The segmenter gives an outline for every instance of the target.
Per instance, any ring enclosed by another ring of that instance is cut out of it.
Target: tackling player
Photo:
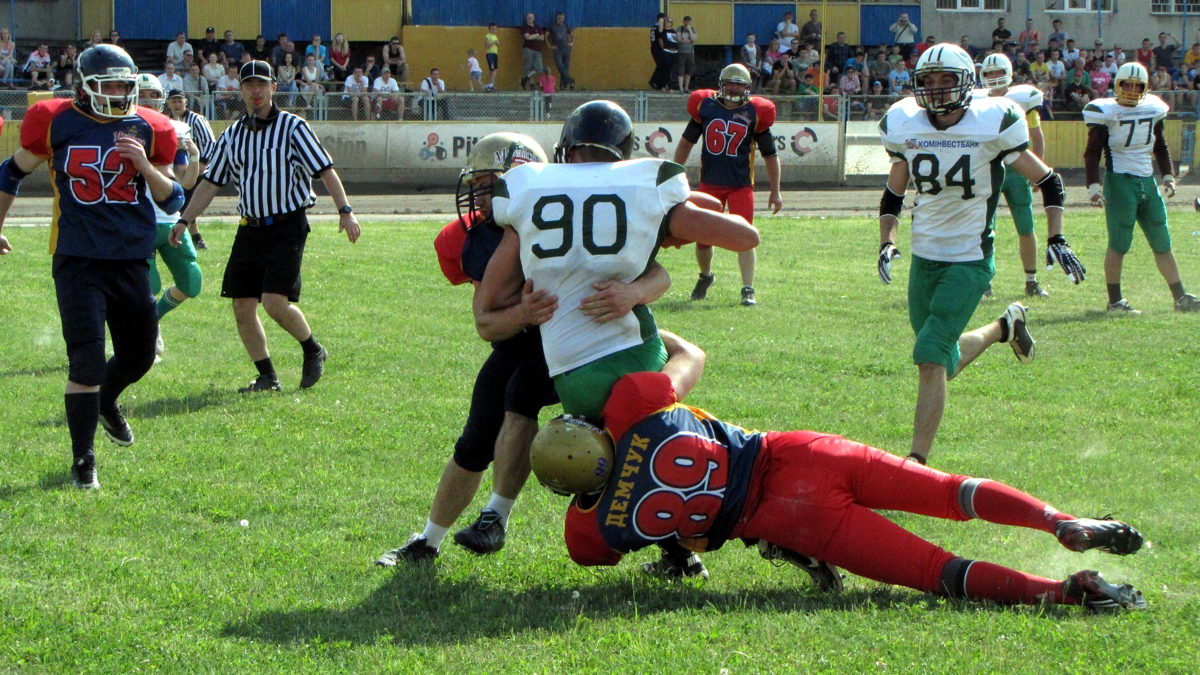
[[[71,471],[74,486],[85,489],[98,488],[93,440],[98,422],[113,442],[128,447],[135,439],[116,402],[121,392],[151,369],[158,322],[145,261],[155,256],[155,206],[169,213],[178,210],[183,202],[183,188],[169,176],[177,145],[176,133],[165,116],[138,106],[137,67],[119,46],[99,45],[85,50],[77,60],[73,99],[44,100],[28,108],[21,130],[21,148],[0,166],[0,228],[18,192],[20,181],[47,161],[56,194],[50,240],[53,274],[70,369],[64,399],[74,458]],[[105,363],[105,323],[112,338],[114,356]],[[7,240],[0,234],[0,255],[12,250]]]
[[[703,137],[699,191],[716,197],[729,213],[741,216],[749,223],[753,224],[754,206],[754,159],[756,147],[763,157],[770,186],[769,204],[777,214],[782,207],[780,192],[780,165],[770,128],[776,117],[775,104],[768,99],[749,96],[753,81],[747,67],[732,63],[721,71],[717,91],[697,90],[690,95],[687,105],[690,120],[675,150],[674,163],[684,166],[694,145]],[[714,279],[712,268],[713,251],[711,246],[697,243],[696,256],[701,272],[691,295],[691,300],[703,300]],[[753,248],[737,253],[743,283],[741,304],[748,307],[757,303],[753,286],[757,252]]]
[[[938,44],[922,53],[915,70],[916,96],[894,103],[879,124],[882,139],[893,164],[880,205],[878,275],[885,284],[891,283],[891,263],[901,255],[895,245],[905,189],[911,177],[918,194],[912,214],[912,260],[908,296],[910,324],[917,335],[912,357],[919,370],[919,388],[910,458],[925,463],[945,409],[947,382],[994,343],[1007,341],[1022,364],[1034,359],[1034,342],[1026,327],[1026,308],[1017,302],[1010,305],[1000,319],[968,333],[963,333],[983,293],[994,276],[993,232],[996,207],[1007,166],[1040,186],[1051,238],[1048,253],[1077,284],[1083,280],[1085,271],[1061,235],[1064,192],[1061,177],[1028,150],[1028,133],[1021,108],[1007,98],[972,98],[975,65],[965,51],[956,45]]]
[[[1096,99],[1084,107],[1083,116],[1088,129],[1088,141],[1084,157],[1090,199],[1093,206],[1104,207],[1108,232],[1108,246],[1105,258],[1105,273],[1108,295],[1107,311],[1140,314],[1123,297],[1120,282],[1124,255],[1130,250],[1135,222],[1140,225],[1153,252],[1158,269],[1171,290],[1176,312],[1200,311],[1200,304],[1194,296],[1185,292],[1172,249],[1165,204],[1154,180],[1155,161],[1162,175],[1162,190],[1168,198],[1175,196],[1174,168],[1163,130],[1163,122],[1169,108],[1161,98],[1149,93],[1148,71],[1139,63],[1127,63],[1120,67],[1114,80],[1115,98]],[[1106,169],[1103,186],[1099,183],[1099,162],[1103,153]]]
[[[166,213],[155,204],[154,210],[157,226],[156,253],[161,256],[171,273],[174,284],[161,294],[156,304],[156,313],[160,320],[169,312],[190,298],[198,296],[202,288],[203,276],[197,261],[197,254],[190,237],[186,231],[181,237],[181,246],[171,246],[168,241],[171,229],[179,218],[179,213]],[[184,122],[171,119],[170,123],[176,132],[178,144],[173,168],[180,184],[186,192],[195,186],[200,174],[200,151],[192,140],[189,126]],[[139,106],[163,113],[164,90],[158,78],[151,74],[141,72],[138,76]],[[152,294],[157,295],[163,287],[156,260],[152,258],[148,261]],[[159,331],[155,348],[157,362],[163,353],[163,342]]]
[[[1095,612],[1145,608],[1143,595],[1131,586],[1109,584],[1095,571],[1081,571],[1060,582],[989,563],[959,557],[921,538],[876,512],[880,508],[960,521],[975,519],[1048,532],[1072,552],[1096,549],[1119,555],[1134,554],[1143,544],[1142,534],[1124,522],[1076,518],[1009,486],[989,480],[939,472],[845,438],[808,431],[761,433],[721,422],[706,411],[678,404],[673,385],[690,386],[663,373],[634,373],[618,381],[605,408],[606,433],[559,417],[536,435],[530,454],[538,480],[559,493],[577,493],[566,514],[565,541],[572,560],[581,565],[616,565],[624,555],[670,537],[694,551],[713,551],[735,537],[769,541],[873,580],[952,597],[1012,604],[1081,604]]]
[[[598,420],[612,384],[626,372],[661,370],[668,357],[653,317],[645,305],[635,305],[631,314],[599,324],[579,309],[581,300],[593,291],[593,283],[609,281],[632,282],[651,265],[664,238],[710,244],[742,252],[758,245],[758,232],[743,219],[693,205],[683,167],[670,161],[649,158],[627,161],[634,141],[631,118],[615,103],[594,100],[575,109],[565,122],[553,164],[525,164],[508,171],[493,188],[493,216],[506,229],[475,299],[477,328],[484,339],[504,337],[489,327],[490,314],[502,308],[528,284],[557,296],[561,307],[542,327],[543,346],[550,375],[566,412]]]
[[[1039,159],[1044,159],[1044,137],[1040,124],[1039,110],[1043,100],[1043,94],[1038,88],[1028,85],[1012,86],[1012,66],[1008,58],[1002,53],[994,53],[984,58],[980,70],[981,81],[989,96],[1006,98],[1017,104],[1024,112],[1029,135],[1030,151]],[[1010,210],[1019,238],[1019,251],[1025,274],[1025,295],[1031,297],[1048,297],[1048,293],[1041,287],[1036,278],[1037,268],[1037,239],[1034,231],[1033,198],[1029,181],[1017,171],[1006,172],[1001,191]],[[993,292],[990,283],[983,297],[992,298]]]

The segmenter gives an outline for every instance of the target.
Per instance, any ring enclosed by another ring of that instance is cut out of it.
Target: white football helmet
[[[919,106],[936,115],[945,115],[969,106],[975,82],[975,65],[968,53],[956,44],[942,43],[933,46],[922,53],[916,65],[913,78],[917,102]],[[933,88],[925,86],[925,78],[934,73],[948,73],[956,75],[958,82],[955,86]]]
[[[165,102],[165,92],[160,80],[155,76],[149,73],[139,73],[137,76],[138,92],[138,105],[149,108],[157,111],[162,112]]]
[[[1136,106],[1142,103],[1149,89],[1149,79],[1147,69],[1140,63],[1135,61],[1126,63],[1119,68],[1113,82],[1113,87],[1116,99],[1119,104],[1125,106]],[[1127,80],[1142,85],[1136,92],[1125,92],[1121,84]]]
[[[983,88],[990,90],[1005,88],[1012,84],[1012,65],[1007,56],[1002,53],[994,53],[985,57],[980,66],[980,77]],[[987,77],[987,73],[993,73],[997,71],[1002,71],[1002,77]]]

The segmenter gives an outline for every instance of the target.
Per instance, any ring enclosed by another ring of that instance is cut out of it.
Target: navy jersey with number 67
[[[29,108],[21,127],[21,147],[37,156],[48,159],[55,199],[49,253],[89,258],[123,260],[152,258],[155,252],[156,220],[153,203],[147,196],[145,180],[131,162],[116,152],[116,141],[123,137],[135,138],[142,144],[151,163],[159,166],[173,164],[177,147],[177,135],[167,116],[138,106],[136,115],[113,119],[97,117],[83,111],[68,98],[40,102]]]
[[[775,106],[770,100],[754,97],[745,104],[731,109],[726,107],[717,100],[715,90],[704,89],[692,92],[686,105],[692,121],[701,126],[701,135],[698,141],[702,147],[700,182],[706,184],[733,187],[750,186],[754,184],[753,164],[757,137],[764,133],[769,134],[776,117]]]

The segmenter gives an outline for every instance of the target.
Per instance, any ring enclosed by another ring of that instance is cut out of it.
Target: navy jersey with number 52
[[[68,98],[40,102],[29,108],[21,127],[21,147],[35,155],[48,159],[55,200],[50,241],[50,253],[90,258],[126,260],[152,258],[155,252],[156,220],[152,202],[147,196],[145,181],[131,162],[115,151],[118,138],[131,137],[141,142],[152,165],[172,165],[176,154],[177,136],[167,116],[138,106],[136,115],[114,119],[96,117],[83,111]]]
[[[687,105],[689,117],[702,128],[700,142],[702,149],[700,182],[708,184],[733,187],[750,186],[754,184],[753,166],[757,135],[768,133],[776,117],[775,105],[769,100],[752,96],[747,104],[730,109],[718,102],[715,90],[696,90],[690,95]]]

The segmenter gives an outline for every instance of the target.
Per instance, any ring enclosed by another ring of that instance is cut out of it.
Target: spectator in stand
[[[973,61],[978,61],[979,54],[980,50],[972,46],[970,42],[970,37],[967,35],[963,35],[960,39],[960,47],[965,51],[966,51]]]
[[[240,64],[242,56],[245,51],[245,47],[234,39],[234,32],[227,29],[224,33],[224,40],[219,47],[224,57],[223,63],[227,65],[236,65]]]
[[[350,63],[351,53],[350,46],[343,33],[337,33],[334,37],[329,51],[329,55],[331,67],[332,79],[333,83],[342,83],[347,78],[350,71]]]
[[[49,88],[53,82],[53,60],[48,51],[48,44],[42,42],[35,51],[30,54],[24,66],[24,71],[30,76],[31,82],[30,89]]]
[[[1144,38],[1141,42],[1141,46],[1136,53],[1136,60],[1146,68],[1148,72],[1153,73],[1156,69],[1154,62],[1154,53],[1151,42],[1149,38]]]
[[[489,67],[488,82],[485,88],[485,91],[495,92],[494,85],[498,70],[499,38],[497,34],[497,25],[494,23],[489,23],[488,32],[485,36],[486,59]]]
[[[216,38],[215,27],[206,27],[205,38],[200,41],[198,49],[200,56],[206,64],[209,60],[209,54],[217,54],[218,58],[218,63],[224,64],[224,54],[221,50],[221,44]]]
[[[789,11],[784,13],[782,21],[777,24],[775,36],[782,44],[790,45],[792,39],[798,39],[800,36],[800,28],[793,22],[794,16],[793,12]]]
[[[195,59],[194,52],[185,52],[183,58],[176,69],[181,75],[186,74],[190,69],[192,65],[200,65]]]
[[[13,81],[17,65],[17,49],[15,43],[12,39],[10,30],[7,28],[0,28],[0,75],[5,80],[8,89],[15,89],[15,85]]]
[[[1175,83],[1174,79],[1164,65],[1159,65],[1155,72],[1151,73],[1149,77],[1149,85],[1151,90],[1158,91],[1170,91],[1175,89]]]
[[[884,82],[876,79],[871,82],[871,86],[867,107],[868,116],[870,120],[878,120],[885,116],[895,98],[888,95]]]
[[[919,29],[917,25],[911,23],[907,13],[901,13],[897,21],[888,28],[893,37],[893,44],[900,47],[900,53],[903,58],[907,58],[913,48]]]
[[[382,68],[376,62],[376,58],[372,55],[368,55],[363,66],[363,72],[365,77],[372,81],[380,76]]]
[[[362,109],[364,118],[369,117],[369,92],[371,83],[365,75],[364,66],[356,66],[353,71],[352,75],[346,79],[343,89],[343,98],[349,97],[351,104],[352,121],[359,121],[359,109]]]
[[[678,43],[678,51],[675,70],[678,81],[678,86],[681,93],[690,93],[690,82],[695,70],[695,62],[694,47],[698,34],[692,23],[692,16],[684,16],[682,27],[677,31]],[[566,81],[564,77],[564,86],[566,86]]]
[[[794,40],[789,50],[792,65],[798,72],[802,73],[806,71],[810,68],[816,66],[819,61],[819,55],[814,49],[810,49],[808,45],[801,45],[798,41]]]
[[[860,77],[860,87],[869,76],[869,72],[865,58],[865,52],[859,50],[851,60],[846,63],[842,73],[847,74],[852,72]],[[843,92],[848,94],[845,86],[841,86]]]
[[[849,96],[852,96],[861,94],[861,81],[858,70],[848,69],[840,78],[838,82],[838,86],[843,93]]]
[[[936,44],[936,40],[934,36],[930,35],[925,38],[924,42],[915,46],[909,56],[910,66],[914,64],[920,55]]]
[[[1062,60],[1060,50],[1055,49],[1051,51],[1050,56],[1046,63],[1051,77],[1059,84],[1067,82],[1067,70],[1065,64]]]
[[[1155,66],[1166,66],[1167,70],[1173,77],[1178,79],[1180,75],[1179,71],[1176,66],[1175,57],[1175,51],[1180,46],[1178,42],[1171,33],[1161,32],[1158,37],[1159,41],[1159,46],[1154,48],[1153,52],[1155,59]]]
[[[1045,56],[1047,61],[1049,61],[1050,53],[1055,50],[1060,49],[1060,43],[1053,39],[1049,39],[1047,42],[1047,48],[1042,51]]]
[[[1092,91],[1086,78],[1086,73],[1080,68],[1073,70],[1073,75],[1064,88],[1064,95],[1066,110],[1078,113],[1094,98]]]
[[[905,59],[901,52],[900,46],[894,45],[890,47],[888,60],[892,65],[894,70],[900,62],[905,61]]]
[[[277,86],[276,92],[289,94],[286,99],[288,107],[295,104],[295,94],[298,90],[297,79],[299,69],[294,60],[295,51],[284,51],[280,63],[275,69]]]
[[[1057,80],[1051,75],[1049,66],[1043,53],[1039,51],[1035,56],[1035,62],[1031,64],[1030,71],[1034,86],[1038,88],[1042,93],[1045,101],[1053,100],[1056,96],[1057,84]]]
[[[1109,75],[1110,81],[1115,78],[1118,68],[1111,54],[1106,54],[1103,61],[1102,70]]]
[[[1040,51],[1040,46],[1041,39],[1040,32],[1035,29],[1033,19],[1028,19],[1026,25],[1026,29],[1019,34],[1017,41],[1018,50],[1025,53],[1027,57],[1031,56]]]
[[[780,60],[784,51],[781,47],[779,39],[773,39],[769,44],[763,58],[763,70],[768,79],[773,73],[774,64]]]
[[[434,67],[430,72],[430,76],[421,80],[420,93],[417,99],[418,105],[422,104],[427,100],[435,100],[437,112],[439,119],[449,119],[448,110],[444,100],[438,100],[440,94],[445,92],[445,86],[444,82],[440,77],[440,70]]]
[[[739,52],[739,62],[746,66],[750,73],[752,81],[757,84],[764,78],[763,63],[763,57],[760,46],[756,44],[756,35],[753,33],[748,33],[746,37],[746,42]]]
[[[244,51],[242,54],[238,64],[239,68],[239,75],[240,73],[240,67],[252,61],[254,61],[248,51]]]
[[[523,67],[521,82],[522,89],[533,88],[533,79],[539,77],[544,68],[541,50],[545,42],[545,30],[536,24],[535,15],[531,11],[525,15],[525,22],[520,29],[524,40],[522,49]],[[669,67],[656,68],[655,73],[659,78],[659,85],[655,89],[664,89],[668,88]],[[659,48],[662,50],[664,37],[660,34],[659,38],[660,42]],[[664,30],[669,19],[663,19]]]
[[[1012,35],[1011,31],[1006,28],[1006,20],[1003,16],[997,19],[997,28],[992,31],[992,36],[993,42],[1000,41],[1005,44],[1011,43]]]
[[[81,51],[91,47],[100,45],[101,44],[105,44],[101,31],[97,29],[92,32],[89,42],[84,43],[81,48]]]
[[[823,28],[822,23],[818,20],[819,16],[818,10],[814,9],[810,11],[810,20],[801,28],[799,37],[800,43],[818,45],[822,45],[822,32]]]
[[[186,33],[181,31],[177,33],[174,41],[168,44],[166,51],[166,56],[167,60],[175,64],[177,67],[182,65],[183,59],[185,53],[194,53],[193,47],[187,42]]]
[[[313,55],[316,62],[323,69],[329,67],[328,48],[322,42],[322,37],[318,34],[312,36],[312,40],[310,44],[306,46],[305,57]]]
[[[847,44],[845,32],[837,32],[835,43],[829,45],[826,51],[826,59],[825,69],[827,70],[833,65],[841,66],[854,56],[855,50],[851,45]]]
[[[482,77],[482,70],[477,59],[476,50],[469,48],[467,51],[467,61],[464,67],[468,70],[470,91],[475,92],[474,85],[478,82],[483,90]]]
[[[218,81],[225,76],[225,69],[218,61],[220,54],[211,52],[207,56],[207,61],[201,70],[202,76],[207,80],[209,91],[216,90]]]
[[[219,79],[216,89],[215,101],[218,110],[225,119],[233,119],[239,115],[242,110],[240,90],[240,80],[237,65],[231,64],[226,67],[226,74]]]
[[[665,30],[666,14],[659,12],[656,17],[656,22],[651,31],[650,51],[655,67],[650,78],[649,83],[650,88],[654,90],[660,90],[663,76],[662,33]],[[524,89],[524,79],[522,86]]]
[[[1068,69],[1074,69],[1078,60],[1081,56],[1080,51],[1075,45],[1074,39],[1067,39],[1065,45],[1065,47],[1062,51],[1062,60]]]
[[[384,114],[395,113],[397,121],[403,118],[404,104],[398,81],[392,75],[390,68],[383,68],[379,78],[375,79],[372,85],[373,95],[371,99],[376,121],[381,119]]]
[[[543,102],[546,114],[551,110],[553,95],[556,90],[556,79],[547,66],[539,78],[539,88],[543,94]]]
[[[896,65],[888,79],[890,93],[893,95],[903,95],[905,88],[909,87],[911,80],[911,76],[904,61],[900,61]]]
[[[189,106],[195,109],[202,109],[204,101],[210,92],[208,80],[201,75],[200,66],[196,64],[192,64],[187,74],[183,76],[184,86],[182,90],[187,96],[189,102]]]
[[[1126,63],[1127,57],[1123,49],[1120,44],[1115,43],[1113,50],[1109,53],[1113,58],[1118,68]]]
[[[402,81],[408,81],[410,71],[405,52],[398,36],[393,36],[390,40],[388,44],[383,47],[382,54],[382,62],[383,66],[392,71],[392,75],[398,78]]]
[[[1012,62],[1014,74],[1018,74],[1027,79],[1031,77],[1031,64],[1026,56],[1023,52],[1018,51],[1015,61]]]
[[[779,61],[774,64],[772,70],[772,78],[769,84],[772,94],[779,95],[781,88],[784,93],[790,95],[795,93],[798,89],[799,79],[795,70],[791,63],[791,56],[789,52],[782,52]]]
[[[313,54],[307,54],[305,58],[305,64],[300,71],[298,88],[305,93],[304,99],[307,106],[313,106],[315,102],[324,91],[323,83],[326,78],[324,69]]]
[[[267,45],[265,36],[260,34],[255,37],[255,44],[247,50],[251,60],[270,62],[270,58],[273,50]]]
[[[76,46],[72,43],[68,43],[64,48],[58,59],[55,79],[61,83],[66,88],[70,88],[74,80],[74,72],[76,68],[78,55]]]
[[[1062,28],[1062,21],[1058,19],[1054,19],[1052,22],[1052,31],[1048,37],[1048,41],[1056,41],[1058,45],[1065,45],[1067,40],[1069,39],[1069,35]]]
[[[678,35],[673,23],[673,18],[667,17],[665,21],[665,28],[661,36],[663,41],[662,49],[665,79],[662,85],[661,91],[670,91],[671,80],[671,76],[674,72],[678,51]]]
[[[547,30],[547,42],[552,52],[553,59],[559,74],[559,80],[564,88],[574,88],[574,81],[570,74],[570,61],[574,38],[571,27],[566,23],[565,13],[560,11],[555,15],[555,21]],[[690,27],[690,16],[685,21],[685,25],[690,29],[694,37],[695,29]],[[689,54],[691,53],[689,43]]]
[[[158,76],[158,80],[162,85],[164,91],[169,91],[173,89],[178,89],[182,90],[184,85],[182,77],[177,72],[175,63],[168,60],[164,64],[164,73]]]
[[[868,70],[871,79],[882,83],[887,82],[893,68],[891,63],[887,60],[885,52],[881,51],[876,53],[874,60],[869,63]]]
[[[1049,67],[1046,62],[1044,55],[1040,51],[1034,55],[1034,62],[1030,64],[1028,71],[1029,75],[1036,83],[1043,72],[1048,78],[1049,74]]]
[[[1099,60],[1092,60],[1088,74],[1091,87],[1097,98],[1103,98],[1108,96],[1107,92],[1111,83],[1111,78],[1103,69],[1103,63]]]
[[[114,46],[120,47],[124,50],[125,45],[121,39],[118,31],[114,29],[110,31],[109,36],[107,42]]]
[[[815,81],[815,76],[810,72],[805,74],[802,83],[797,89],[796,96],[806,96],[819,95],[821,92]],[[816,107],[815,105],[808,109],[809,112],[815,112]]]
[[[280,33],[277,37],[277,44],[272,50],[270,62],[276,67],[283,63],[283,55],[289,42],[288,37],[286,33]]]
[[[1192,81],[1200,70],[1200,41],[1192,45],[1190,50],[1184,54],[1183,64],[1184,63],[1183,71],[1185,76],[1186,83],[1190,85]]]
[[[841,93],[837,84],[830,84],[827,94],[823,99],[824,116],[835,120],[838,119],[841,103]]]

